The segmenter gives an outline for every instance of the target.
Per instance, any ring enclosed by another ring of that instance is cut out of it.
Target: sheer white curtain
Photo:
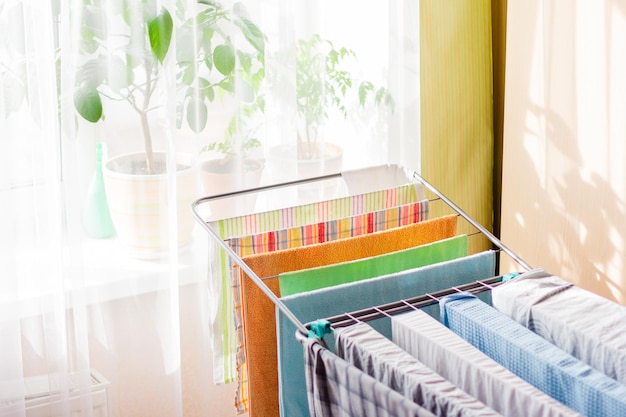
[[[185,407],[206,415],[214,405],[211,391],[189,405],[183,394],[205,390],[211,374],[207,319],[206,268],[184,230],[192,224],[187,193],[197,198],[195,170],[193,186],[184,185],[174,167],[183,164],[177,155],[192,151],[176,133],[176,65],[173,42],[166,54],[150,43],[149,22],[159,19],[161,42],[168,37],[168,23],[161,10],[170,10],[174,22],[184,18],[176,13],[175,2],[4,1],[0,6],[0,74],[2,93],[0,103],[1,156],[0,171],[0,414],[14,416],[87,416],[182,415]],[[111,192],[121,174],[108,165],[115,156],[144,150],[145,119],[151,131],[155,153],[164,152],[162,180],[145,188],[135,184],[127,194],[154,195],[161,210],[151,215],[158,219],[146,225],[123,218],[140,216],[116,205]],[[95,97],[89,87],[98,88],[105,118],[93,123]],[[104,144],[102,178],[97,173],[96,144]],[[105,182],[108,199],[103,200],[98,180]],[[108,215],[113,219],[115,231],[111,237]],[[229,399],[224,397],[222,410],[228,410]],[[152,92],[151,100],[141,101],[146,92]],[[87,108],[77,112],[82,99]],[[183,368],[192,370],[183,378]]]
[[[315,158],[314,152],[286,146],[297,141],[301,145],[313,140],[332,145],[339,145],[343,154],[341,168],[350,169],[392,162],[418,169],[420,160],[419,139],[420,134],[419,55],[419,3],[397,0],[377,2],[374,6],[352,0],[330,1],[295,1],[269,0],[262,2],[249,2],[248,7],[259,15],[267,38],[266,67],[266,154],[268,161],[267,179],[272,178],[292,176],[296,169],[301,177],[333,170],[336,166],[327,161],[326,168],[315,169],[293,162],[298,158]],[[277,171],[274,165],[278,148],[285,155]],[[363,85],[371,87],[360,102]],[[327,62],[320,62],[321,55]]]
[[[188,204],[203,195],[320,173],[298,165],[297,139],[305,114],[300,100],[341,87],[326,80],[302,96],[298,46],[309,46],[319,71],[326,71],[329,50],[345,55],[332,70],[343,78],[347,93],[337,90],[315,110],[316,123],[308,132],[316,131],[321,142],[341,145],[341,170],[394,161],[418,169],[419,155],[419,5],[409,1],[376,2],[376,9],[352,0],[314,2],[278,0],[227,2],[220,6],[207,1],[41,0],[4,0],[0,6],[0,412],[1,416],[72,415],[120,416],[235,415],[233,384],[214,385],[213,367],[222,366],[212,353],[216,336],[209,334],[217,305],[207,286],[207,235],[193,224]],[[130,176],[123,166],[137,152],[136,166],[142,166],[150,142],[153,154],[152,171]],[[277,164],[272,150],[280,144],[287,150]],[[250,171],[253,161],[261,161],[262,171]],[[218,179],[209,175],[216,164],[221,170]],[[359,102],[359,85],[369,94]],[[229,166],[235,166],[234,176],[224,174]],[[263,201],[257,201],[256,210],[263,210]],[[338,169],[325,162],[323,168]],[[300,130],[302,142],[308,134]]]

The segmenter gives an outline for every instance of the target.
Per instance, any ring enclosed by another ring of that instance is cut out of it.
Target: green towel
[[[455,259],[468,255],[468,235],[460,235],[451,238],[399,251],[357,260],[279,274],[280,296],[286,296],[328,287],[362,280]]]

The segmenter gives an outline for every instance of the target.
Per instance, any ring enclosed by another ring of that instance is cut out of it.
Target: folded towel
[[[386,231],[309,246],[246,257],[244,261],[261,278],[268,278],[264,282],[274,294],[280,295],[278,274],[285,272],[352,260],[404,249],[452,237],[456,234],[457,215],[450,215]],[[248,365],[248,387],[251,417],[270,417],[279,415],[278,384],[278,367],[276,351],[276,326],[274,305],[253,281],[243,274],[241,281],[241,293],[245,351]]]
[[[551,275],[542,270],[522,275],[496,288],[492,293],[494,307],[566,352],[621,383],[626,385],[626,307],[613,302],[596,294],[575,286],[559,277]]]
[[[442,321],[446,326],[499,363],[550,396],[574,410],[588,417],[615,416],[626,416],[626,387],[577,359],[470,294],[456,294],[442,298],[440,302]]]

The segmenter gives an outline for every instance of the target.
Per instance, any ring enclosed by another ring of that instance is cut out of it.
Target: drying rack
[[[194,217],[224,251],[248,276],[289,320],[293,323],[300,333],[306,335],[309,331],[309,324],[301,322],[278,297],[267,286],[263,281],[221,237],[208,221],[203,218],[200,212],[203,205],[219,200],[288,187],[299,186],[310,183],[319,183],[330,180],[341,178],[345,175],[344,171],[332,174],[325,175],[268,185],[237,191],[209,196],[198,199],[192,203],[192,212]],[[341,315],[325,318],[335,327],[345,326],[356,321],[364,321],[381,316],[426,306],[437,302],[440,297],[460,291],[475,293],[488,290],[502,282],[503,275],[493,277],[468,284],[380,306],[374,306],[368,309],[350,312]],[[406,174],[406,184],[420,184],[431,192],[482,234],[497,248],[508,255],[519,265],[527,271],[532,270],[531,266],[509,248],[499,239],[469,215],[419,174],[415,171],[408,170],[395,165],[386,165],[403,170]],[[360,170],[352,170],[349,175],[358,175]]]

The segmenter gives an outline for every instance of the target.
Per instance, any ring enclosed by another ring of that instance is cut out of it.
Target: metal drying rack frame
[[[202,205],[216,200],[248,194],[323,181],[342,178],[344,173],[338,173],[285,182],[199,198],[191,205],[193,216],[226,253],[248,276],[276,306],[296,327],[302,334],[308,334],[308,329],[268,287],[258,275],[228,245],[200,214],[198,208]],[[434,194],[479,231],[497,247],[508,255],[521,266],[528,271],[533,270],[529,265],[488,230],[475,220],[415,171],[409,171],[404,169],[407,174],[407,184],[421,184]],[[500,280],[501,276],[466,285],[462,287],[441,291],[441,296],[455,291],[464,290],[472,292],[491,288],[491,285]],[[406,309],[417,305],[422,306],[435,302],[436,297],[432,294],[427,294],[410,300],[403,300],[399,301]],[[351,317],[360,312],[355,312],[330,318],[338,325],[344,316]],[[395,303],[387,305],[391,308],[403,308],[402,306],[394,307]],[[372,307],[383,314],[378,307]]]

